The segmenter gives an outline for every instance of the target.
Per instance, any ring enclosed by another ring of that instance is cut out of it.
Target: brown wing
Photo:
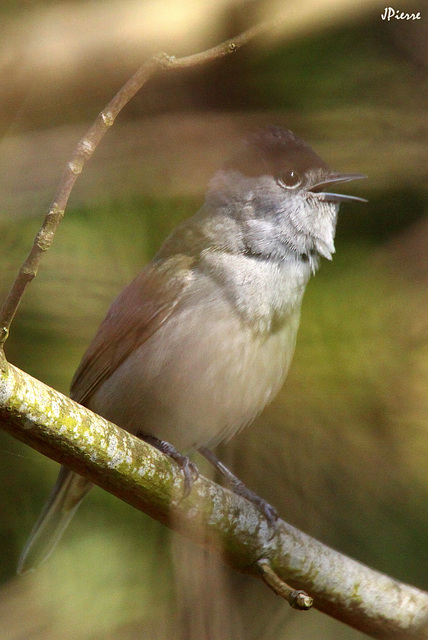
[[[128,356],[136,348],[146,340],[164,323],[174,310],[183,293],[192,281],[191,267],[194,259],[181,255],[177,255],[168,259],[150,263],[137,277],[133,282],[124,289],[114,301],[82,359],[71,384],[71,397],[80,403],[85,404],[100,384],[110,376]]]

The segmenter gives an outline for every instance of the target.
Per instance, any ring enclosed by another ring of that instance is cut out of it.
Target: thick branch
[[[291,582],[298,599],[306,600],[297,590],[304,589],[312,596],[318,609],[376,638],[387,639],[428,640],[428,594],[410,586],[398,582],[363,565],[331,549],[280,520],[273,539],[267,522],[252,504],[202,477],[196,481],[189,497],[182,501],[183,478],[175,463],[153,448],[12,366],[4,363],[0,379],[0,418],[2,429],[57,461],[66,465],[135,507],[193,540],[219,552],[233,568],[262,578],[279,593],[283,590],[279,581]]]

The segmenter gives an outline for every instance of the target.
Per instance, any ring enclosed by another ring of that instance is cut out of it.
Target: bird
[[[188,456],[198,450],[230,481],[233,490],[253,501],[272,523],[276,519],[276,510],[250,490],[219,461],[211,449],[230,438],[253,421],[281,389],[293,357],[303,295],[309,278],[317,271],[321,258],[331,259],[335,250],[334,239],[339,204],[349,202],[367,202],[362,198],[330,191],[336,184],[367,177],[360,174],[334,172],[308,144],[288,129],[271,125],[249,132],[236,152],[211,178],[201,210],[175,228],[149,263],[115,299],[83,357],[71,383],[71,398],[158,448],[178,462],[184,474],[186,496],[199,472]],[[48,558],[92,484],[71,470],[61,466],[58,479],[22,553],[18,565],[19,575],[33,569]]]

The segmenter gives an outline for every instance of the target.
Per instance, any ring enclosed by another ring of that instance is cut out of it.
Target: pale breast
[[[293,355],[299,319],[300,300],[273,331],[259,332],[243,320],[232,302],[212,280],[201,277],[199,284],[160,328],[133,353],[96,391],[89,404],[90,408],[133,433],[149,434],[172,443],[177,449],[185,451],[202,446],[212,446],[232,435],[251,421],[274,397],[283,383]]]

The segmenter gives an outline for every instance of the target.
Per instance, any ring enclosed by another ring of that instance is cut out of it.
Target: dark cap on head
[[[310,169],[318,169],[329,170],[325,162],[313,151],[311,147],[292,132],[277,126],[269,126],[257,130],[245,138],[243,147],[238,153],[227,165],[227,169],[238,171],[248,176],[272,175],[276,176],[288,171],[294,171],[302,175]]]

